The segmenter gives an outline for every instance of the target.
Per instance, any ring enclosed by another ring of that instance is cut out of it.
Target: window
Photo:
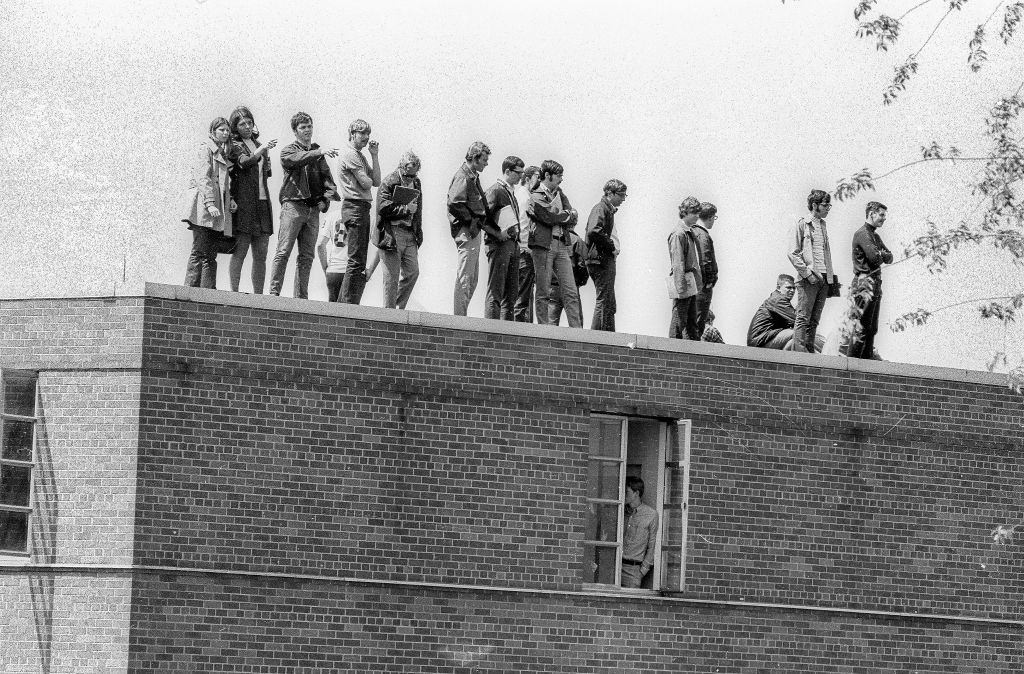
[[[0,455],[0,554],[27,554],[32,495],[32,472],[35,465],[36,387],[36,373],[7,370],[0,370]]]
[[[678,591],[682,589],[685,569],[686,505],[688,495],[689,421],[666,421],[648,418],[593,414],[591,418],[587,494],[588,514],[580,570],[584,584],[598,586],[635,587],[639,579],[639,590]]]

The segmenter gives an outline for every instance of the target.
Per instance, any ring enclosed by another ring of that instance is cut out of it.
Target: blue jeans
[[[554,325],[550,303],[552,291],[551,280],[553,275],[557,277],[561,302],[565,309],[570,327],[582,328],[583,324],[580,300],[573,272],[570,254],[572,249],[560,240],[552,239],[549,250],[535,248],[531,250],[534,266],[536,291],[535,308],[538,324]]]
[[[348,233],[348,261],[339,301],[345,303],[360,304],[366,281],[365,273],[369,242],[371,220],[370,211],[371,205],[369,201],[345,199],[342,204],[342,218]]]
[[[319,227],[319,209],[296,201],[286,201],[282,204],[277,247],[273,262],[269,292],[273,295],[280,295],[287,264],[296,241],[298,242],[297,266],[294,280],[293,297],[305,299],[307,295],[310,272],[314,259],[316,243]]]
[[[418,248],[415,242],[415,235],[411,229],[400,226],[393,226],[392,231],[395,241],[395,249],[380,251],[380,259],[383,266],[383,299],[385,308],[394,308],[405,309],[419,275],[418,260]]]
[[[815,352],[815,336],[827,296],[829,285],[824,277],[815,284],[810,280],[801,278],[797,281],[796,296],[797,301],[793,345],[793,351]]]

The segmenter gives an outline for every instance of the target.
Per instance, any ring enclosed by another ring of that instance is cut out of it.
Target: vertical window
[[[680,590],[685,568],[685,511],[688,492],[688,473],[689,421],[668,422],[656,419],[595,414],[591,416],[588,468],[586,532],[582,547],[580,577],[585,584],[652,590]]]
[[[0,554],[26,554],[28,550],[28,537],[32,498],[32,473],[35,465],[36,400],[36,373],[10,370],[0,370],[0,456]]]

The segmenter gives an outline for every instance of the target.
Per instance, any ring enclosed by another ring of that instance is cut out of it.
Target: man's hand
[[[509,238],[506,232],[499,230],[499,231],[496,237],[497,238],[499,242],[505,242],[509,240]]]
[[[371,155],[375,156],[378,155],[379,149],[379,145],[378,141],[374,140],[370,140],[368,143],[368,149]]]
[[[320,155],[332,158],[335,158],[338,154],[339,150],[335,148],[319,148]]]
[[[277,139],[272,139],[258,149],[256,154],[266,154],[277,145]]]
[[[816,285],[822,281],[822,275],[814,270],[810,270],[810,276],[806,277],[808,281],[813,284]]]
[[[409,215],[413,215],[417,212],[418,208],[418,204],[415,200],[406,205],[406,208]]]
[[[214,218],[219,218],[222,214],[220,210],[214,206],[207,206],[206,209],[209,215]]]

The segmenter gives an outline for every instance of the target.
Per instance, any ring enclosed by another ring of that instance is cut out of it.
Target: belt
[[[633,560],[623,559],[622,562],[623,565],[629,565],[634,566],[632,565],[638,566],[643,564],[643,560]]]

